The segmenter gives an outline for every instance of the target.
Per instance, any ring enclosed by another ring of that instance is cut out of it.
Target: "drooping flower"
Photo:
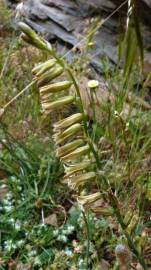
[[[63,155],[61,159],[64,161],[70,161],[76,158],[80,158],[80,157],[89,153],[90,151],[90,147],[88,144],[80,147],[79,147],[72,152],[71,152],[68,154],[64,156]]]
[[[101,196],[100,192],[98,192],[96,193],[84,196],[79,196],[78,195],[77,200],[81,205],[86,206],[93,204],[95,202],[101,198]]]
[[[64,145],[59,148],[58,147],[56,151],[56,155],[59,159],[60,158],[70,153],[79,147],[83,145],[85,144],[83,143],[85,143],[83,139],[76,139],[78,140],[74,140],[74,141]]]
[[[59,121],[54,124],[54,131],[57,131],[61,129],[64,129],[76,123],[80,123],[82,120],[83,119],[83,115],[81,113],[77,113],[75,114],[74,114],[64,119]]]

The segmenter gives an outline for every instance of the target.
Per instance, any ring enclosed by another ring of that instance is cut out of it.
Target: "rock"
[[[51,225],[55,227],[58,227],[57,215],[55,213],[53,214],[52,214],[45,218],[44,221],[45,224]]]
[[[144,0],[144,2],[149,6],[147,7],[151,8],[151,1],[149,0]]]
[[[56,0],[23,0],[19,5],[17,18],[18,20],[23,19],[34,29],[46,37],[51,42],[57,42],[57,49],[63,54],[69,52],[67,55],[70,62],[75,55],[74,53],[69,50],[75,45],[79,51],[85,43],[84,37],[86,34],[84,29],[87,29],[88,23],[92,18],[100,17],[100,19],[108,17],[124,0],[86,0]],[[127,8],[127,4],[126,4],[103,25],[95,36],[94,45],[91,50],[89,50],[91,59],[90,60],[91,66],[99,73],[103,73],[103,67],[101,61],[102,57],[107,57],[110,61],[111,66],[117,63],[117,51],[119,36],[118,37],[119,29],[119,14],[120,12],[125,23]],[[144,43],[146,48],[150,49],[151,39],[151,18],[150,14],[151,10],[151,0],[139,0],[138,5],[139,15],[144,25]]]

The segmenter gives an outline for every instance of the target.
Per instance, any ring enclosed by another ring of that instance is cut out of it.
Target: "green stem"
[[[47,189],[50,178],[50,160],[48,160],[47,174],[45,182],[43,189],[41,193],[41,196],[43,196],[46,191],[46,189]]]
[[[96,135],[97,125],[96,112],[95,101],[94,96],[95,92],[94,91],[96,90],[92,90],[90,89],[91,102],[93,114],[93,120],[94,118],[93,125],[93,133],[92,138],[95,143],[96,140]]]
[[[90,246],[90,238],[89,223],[89,212],[87,216],[86,215],[84,212],[82,212],[84,221],[85,222],[87,237],[87,242],[86,257],[86,270],[90,269],[89,268],[89,260]]]
[[[130,154],[129,143],[127,139],[127,137],[125,133],[125,129],[126,127],[124,122],[121,116],[119,115],[117,116],[119,117],[121,124],[122,128],[123,138],[126,148],[127,158],[128,174],[128,179],[130,183],[131,179],[131,169]]]
[[[32,86],[35,84],[35,80],[34,80],[30,83],[21,91],[15,96],[6,104],[3,106],[3,108],[5,111],[8,106],[9,106],[17,99],[26,91]]]
[[[131,237],[126,230],[126,226],[121,215],[118,204],[117,203],[115,196],[111,193],[113,192],[111,191],[108,192],[110,203],[112,206],[114,210],[114,212],[119,223],[127,240],[128,244],[129,247],[139,262],[141,266],[142,266],[144,270],[148,270],[148,268],[143,258],[140,254],[136,248],[134,243]]]
[[[89,136],[87,124],[87,119],[86,115],[84,111],[84,108],[81,95],[79,86],[78,85],[75,78],[74,77],[74,76],[70,68],[68,66],[67,71],[74,85],[77,95],[79,98],[79,104],[80,110],[83,115],[84,120],[83,118],[84,127],[85,135],[88,136]]]

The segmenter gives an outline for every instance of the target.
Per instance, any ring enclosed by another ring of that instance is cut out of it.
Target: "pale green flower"
[[[68,184],[72,189],[77,188],[82,185],[84,185],[88,182],[91,181],[95,181],[96,177],[96,173],[94,172],[89,172],[87,173],[83,173],[85,174],[78,175],[71,177],[68,179],[63,180],[63,182]]]
[[[59,148],[58,147],[56,151],[56,155],[59,159],[60,158],[75,150],[76,149],[81,146],[84,145],[84,140],[80,139],[76,140],[75,140],[72,142],[62,146]]]
[[[37,76],[40,76],[41,75],[49,69],[51,69],[56,64],[56,60],[54,59],[48,59],[50,60],[46,61],[43,63],[37,65],[32,69],[32,73]]]
[[[64,97],[63,97],[55,101],[51,102],[44,102],[42,103],[42,107],[45,113],[48,114],[55,110],[59,110],[63,108],[63,106],[70,104],[74,101],[74,97],[72,96],[66,96]]]
[[[80,123],[82,121],[83,117],[84,116],[80,113],[75,113],[77,114],[74,114],[66,118],[61,120],[54,124],[54,131],[58,131],[58,130],[66,128],[76,123]]]
[[[79,147],[72,152],[66,155],[61,158],[63,161],[70,161],[76,158],[78,158],[89,153],[90,151],[90,147],[87,143],[87,145],[80,147]]]
[[[67,178],[71,175],[76,173],[80,171],[84,171],[86,169],[92,164],[91,160],[85,160],[87,161],[83,161],[79,163],[72,164],[68,166],[64,165],[66,174],[64,178]]]
[[[66,129],[65,131],[56,133],[53,137],[57,145],[58,144],[63,143],[65,140],[71,137],[76,134],[80,131],[82,130],[82,125],[78,123],[76,124],[75,124]]]
[[[101,198],[101,196],[100,192],[98,192],[96,193],[84,196],[79,196],[78,195],[77,200],[81,205],[86,206],[93,204],[95,202]]]

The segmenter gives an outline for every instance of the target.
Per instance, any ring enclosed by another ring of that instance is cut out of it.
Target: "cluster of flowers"
[[[40,49],[48,51],[51,55],[51,59],[37,66],[32,70],[35,77],[34,80],[37,84],[39,88],[42,108],[45,116],[54,113],[54,112],[60,116],[63,109],[68,105],[70,105],[79,100],[80,96],[78,94],[75,84],[74,79],[69,70],[64,64],[61,58],[58,57],[48,42],[38,37],[38,36],[26,23],[19,23],[19,26],[23,33],[22,38],[29,43]],[[54,124],[54,133],[53,137],[56,145],[56,156],[63,162],[65,170],[65,176],[63,181],[68,184],[71,189],[76,189],[90,182],[94,182],[97,176],[95,171],[91,170],[92,159],[91,156],[91,148],[85,133],[84,124],[85,115],[82,110],[82,113],[76,113],[64,119],[62,119]],[[85,198],[79,198],[81,204],[83,202],[90,204],[100,198],[100,192],[92,195],[89,195]],[[62,75],[71,78],[66,81],[64,80],[57,82],[53,80]],[[68,90],[74,85],[73,93],[72,96]],[[92,87],[94,87],[94,82],[92,82]]]

